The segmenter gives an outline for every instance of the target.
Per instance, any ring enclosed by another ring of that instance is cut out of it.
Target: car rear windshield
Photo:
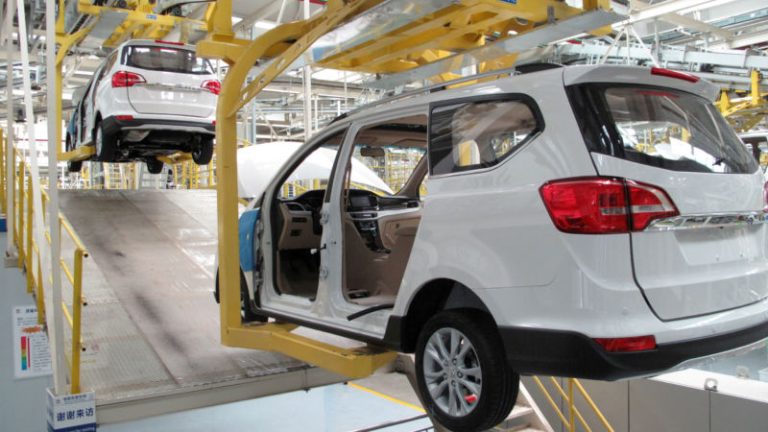
[[[208,74],[213,74],[213,70],[208,60],[196,57],[195,52],[188,50],[169,47],[149,46],[128,46],[124,52],[124,63],[128,66],[149,70],[201,75]]]
[[[610,155],[634,162],[675,171],[742,174],[755,172],[758,168],[754,159],[715,107],[703,97],[673,89],[645,86],[581,85],[569,88],[569,96],[588,147],[591,151]]]

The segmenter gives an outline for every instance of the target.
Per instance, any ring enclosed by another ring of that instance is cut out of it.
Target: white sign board
[[[13,318],[14,367],[14,375],[16,379],[48,375],[52,374],[52,362],[47,334],[43,326],[38,324],[37,315],[37,306],[13,306]]]
[[[97,432],[96,424],[95,405],[96,401],[94,392],[81,393],[73,395],[55,396],[50,389],[47,389],[48,432]]]

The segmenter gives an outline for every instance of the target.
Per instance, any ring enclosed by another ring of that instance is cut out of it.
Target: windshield
[[[149,70],[202,75],[213,74],[213,70],[208,60],[197,57],[193,51],[168,47],[150,46],[127,46],[124,52],[124,63],[128,66]]]
[[[641,86],[584,86],[569,93],[590,150],[604,153],[638,163],[676,171],[723,173],[753,173],[757,168],[757,164],[731,128],[712,104],[705,99],[688,93],[672,89]]]
[[[351,170],[350,188],[368,190],[380,196],[390,196],[400,192],[408,182],[425,153],[424,148],[393,145],[375,147],[363,145],[355,145]]]

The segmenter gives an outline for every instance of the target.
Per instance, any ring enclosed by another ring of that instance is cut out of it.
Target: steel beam
[[[670,0],[658,4],[634,11],[630,13],[630,21],[631,23],[659,17],[666,14],[675,13],[693,8],[706,6],[707,3],[710,3],[714,0]],[[723,4],[722,0],[719,4]],[[735,1],[733,0],[725,0],[728,1]]]
[[[383,89],[391,89],[404,84],[421,81],[445,73],[458,71],[465,67],[486,62],[553,42],[575,36],[622,20],[626,17],[613,12],[598,9],[531,30],[514,37],[505,39],[451,56],[405,72],[389,75],[381,79],[365,83],[367,87]]]
[[[768,68],[768,56],[750,54],[746,51],[703,51],[680,48],[666,47],[661,49],[659,58],[662,63],[667,62],[687,64],[709,64],[717,66],[734,67],[748,69],[755,68],[764,70]],[[568,44],[557,47],[559,54],[565,55],[603,56],[609,49],[609,45],[600,45],[588,43],[578,45]],[[648,51],[638,46],[632,46],[628,49],[624,46],[616,46],[611,51],[609,57],[619,58],[623,59],[628,57],[634,59],[651,60]]]

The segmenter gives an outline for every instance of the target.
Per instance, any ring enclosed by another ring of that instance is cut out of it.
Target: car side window
[[[532,100],[522,97],[505,97],[504,99],[486,100],[477,100],[434,107],[431,112],[429,149],[431,175],[438,175],[489,167],[495,165],[510,155],[539,132],[543,126]]]

